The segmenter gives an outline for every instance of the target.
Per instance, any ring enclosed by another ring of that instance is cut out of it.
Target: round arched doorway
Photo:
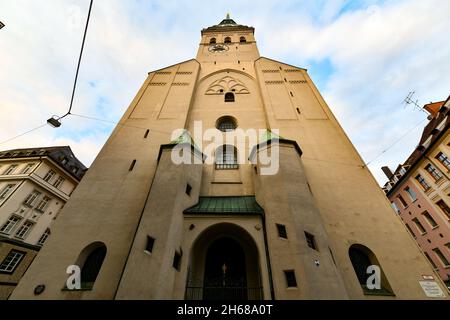
[[[242,228],[236,225],[229,223],[222,223],[210,227],[200,234],[192,248],[190,256],[190,265],[185,298],[189,300],[257,300],[262,299],[262,293],[259,262],[259,254],[255,243],[250,235]]]

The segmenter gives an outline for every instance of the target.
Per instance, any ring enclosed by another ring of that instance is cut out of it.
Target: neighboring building
[[[86,171],[86,167],[74,156],[70,147],[60,147],[35,148],[0,151],[0,299],[5,299],[9,296],[32,261],[51,234],[51,225]]]
[[[449,124],[450,97],[445,101],[427,104],[423,107],[430,113],[429,122],[425,128],[417,147],[407,160],[392,173],[388,167],[382,167],[389,180],[383,187],[393,207],[432,265],[449,288],[450,284],[450,190],[450,147]]]
[[[150,73],[128,109],[62,212],[48,242],[30,267],[13,293],[11,299],[379,299],[424,299],[446,289],[441,280],[423,284],[424,276],[434,275],[433,270],[400,221],[392,213],[389,202],[304,69],[259,56],[253,28],[237,24],[227,16],[220,24],[204,29],[196,58]],[[208,135],[213,134],[223,138],[238,133],[256,128],[264,138],[258,142],[239,136],[237,142],[218,143],[211,147]],[[69,265],[78,265],[81,269],[81,290],[74,290],[66,272]],[[369,289],[367,268],[372,265],[380,266],[381,287]],[[277,170],[270,171],[263,156],[268,150],[273,154],[272,163]],[[175,158],[182,155],[195,164],[181,163]],[[207,131],[199,131],[199,121]]]

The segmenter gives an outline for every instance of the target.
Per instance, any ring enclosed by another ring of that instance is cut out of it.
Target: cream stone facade
[[[6,299],[10,294],[33,259],[50,236],[53,222],[78,184],[86,169],[74,156],[69,147],[52,147],[48,148],[35,148],[10,150],[0,152],[0,299]]]
[[[253,28],[237,24],[228,17],[218,25],[204,29],[196,58],[150,73],[112,134],[62,212],[49,241],[24,276],[12,295],[12,299],[341,299],[428,299],[421,285],[422,275],[433,274],[433,269],[392,211],[390,204],[304,69],[259,56]],[[240,130],[263,130],[265,138],[255,142],[240,136],[236,142],[242,142],[236,153],[209,147],[210,138],[198,133],[199,121],[204,129],[211,129],[224,137]],[[81,288],[68,289],[66,268],[77,264],[81,269]],[[371,290],[368,286],[366,270],[369,265],[380,266],[381,286]],[[265,153],[278,155],[278,170],[271,174],[263,174],[266,164],[262,160]],[[178,164],[173,159],[180,150],[194,162]],[[171,133],[179,129],[187,130],[179,136]],[[444,292],[442,281],[434,284]],[[236,158],[251,159],[239,164]]]

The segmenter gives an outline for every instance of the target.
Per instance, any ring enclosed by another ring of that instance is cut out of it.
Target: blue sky
[[[425,114],[401,103],[410,90],[415,90],[420,104],[442,100],[449,96],[450,69],[450,2],[438,0],[342,1],[268,1],[187,1],[110,0],[95,1],[80,74],[73,112],[116,122],[130,103],[149,71],[195,57],[202,28],[218,23],[228,11],[238,23],[254,26],[261,55],[306,68],[327,102],[365,161],[373,159],[401,135],[425,118]],[[12,1],[0,0],[0,20],[7,25],[0,32],[0,108],[3,115],[0,119],[0,142],[43,123],[49,116],[63,114],[68,106],[89,0],[18,0]],[[34,146],[70,145],[76,154],[86,165],[90,165],[113,129],[112,124],[74,117],[66,119],[59,130],[46,127],[7,143],[1,144],[0,149]],[[380,169],[383,165],[395,166],[406,159],[418,141],[423,124],[368,167],[381,184],[385,180]]]

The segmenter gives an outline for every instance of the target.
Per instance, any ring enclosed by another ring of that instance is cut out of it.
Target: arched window
[[[392,290],[376,257],[372,251],[368,248],[359,244],[355,244],[350,247],[349,252],[349,256],[355,272],[359,282],[363,290],[365,295],[393,295]],[[380,271],[380,288],[370,289],[367,285],[367,280],[374,274],[373,270],[368,272],[368,268],[371,266],[377,266]]]
[[[216,44],[216,38],[211,38],[210,40],[210,44]]]
[[[225,102],[234,102],[235,100],[235,98],[234,93],[230,92],[227,92],[225,95]]]
[[[226,37],[224,40],[224,43],[231,43],[231,38],[230,37]]]
[[[216,128],[223,132],[227,132],[232,131],[237,128],[236,122],[234,118],[229,116],[225,116],[220,118],[219,118],[216,123]]]
[[[100,242],[96,242],[89,245],[82,250],[76,264],[81,267],[81,285],[82,289],[92,289],[100,270],[107,252],[107,249],[104,243]]]
[[[237,153],[237,149],[234,146],[230,145],[223,145],[216,149],[216,159],[215,168],[219,170],[234,169],[238,169]]]
[[[242,36],[241,38],[240,36],[240,43],[246,43],[246,38]]]

